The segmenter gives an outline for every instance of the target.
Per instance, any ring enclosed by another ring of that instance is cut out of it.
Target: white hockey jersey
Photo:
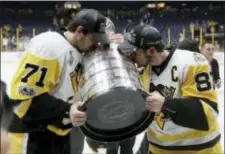
[[[148,129],[148,139],[151,143],[149,149],[153,154],[158,153],[174,154],[183,153],[187,153],[191,154],[196,153],[189,149],[194,149],[193,146],[200,145],[202,149],[211,147],[207,145],[213,142],[217,142],[220,135],[219,124],[218,126],[217,120],[218,112],[208,104],[205,101],[209,101],[217,106],[217,96],[215,91],[212,85],[212,79],[210,76],[210,70],[208,62],[203,56],[198,53],[195,53],[183,50],[176,50],[168,56],[165,62],[159,67],[147,67],[141,77],[144,87],[149,90],[149,88],[154,87],[165,97],[169,99],[172,98],[198,98],[201,103],[204,113],[205,113],[207,122],[209,126],[208,130],[204,131],[191,128],[187,126],[185,127],[175,123],[173,120],[162,112],[157,115],[154,120],[151,124]],[[213,151],[203,151],[200,153],[207,153]],[[220,152],[220,148],[218,148]]]
[[[21,61],[11,83],[11,92],[10,97],[15,100],[23,100],[26,102],[20,104],[14,111],[17,116],[21,118],[25,115],[30,105],[32,98],[33,98],[47,92],[54,96],[54,97],[59,98],[67,102],[72,99],[75,93],[77,86],[74,77],[75,73],[75,69],[77,65],[81,60],[82,56],[63,36],[57,32],[46,32],[38,35],[32,38],[26,50],[26,54]],[[48,129],[54,132],[59,135],[64,135],[70,131],[68,130],[63,131],[59,129],[49,125]]]

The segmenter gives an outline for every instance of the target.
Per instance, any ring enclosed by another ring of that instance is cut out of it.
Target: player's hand
[[[73,125],[74,126],[76,127],[84,125],[87,119],[86,114],[86,113],[80,110],[79,109],[82,103],[75,103],[71,106],[70,111],[70,118]]]
[[[159,92],[155,91],[151,93],[149,93],[149,95],[150,96],[146,97],[146,107],[149,111],[157,113],[161,112],[163,106],[165,101],[165,97],[162,96]]]
[[[118,33],[111,33],[110,35],[109,33],[109,38],[112,43],[114,43],[119,44],[124,42],[124,38],[122,34]]]

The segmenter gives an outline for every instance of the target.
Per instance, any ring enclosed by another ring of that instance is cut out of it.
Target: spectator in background
[[[3,37],[2,43],[3,49],[3,51],[7,51],[8,43],[9,41],[7,37]]]
[[[211,66],[211,74],[213,78],[214,85],[216,88],[220,88],[221,86],[221,80],[220,76],[219,67],[218,61],[214,58],[213,59],[214,53],[214,44],[213,46],[212,42],[206,42],[208,41],[204,42],[202,46],[201,45],[200,53],[206,57],[206,58],[209,62]]]

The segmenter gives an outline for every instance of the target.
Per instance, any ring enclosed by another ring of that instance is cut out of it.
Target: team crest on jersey
[[[169,116],[168,116],[165,114],[161,112],[159,113],[155,116],[155,120],[158,126],[161,130],[163,130],[165,125],[167,121],[171,121],[170,120]]]
[[[27,96],[35,96],[36,95],[36,91],[32,88],[29,88],[25,86],[20,86],[19,89],[19,94]]]
[[[174,94],[176,90],[176,88],[171,86],[170,87],[162,85],[163,84],[159,84],[156,86],[152,83],[151,82],[150,89],[152,87],[156,87],[154,88],[158,90],[157,91],[161,93],[164,97],[169,98],[173,98]]]

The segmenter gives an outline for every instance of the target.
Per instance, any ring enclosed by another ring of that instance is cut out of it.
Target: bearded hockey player
[[[73,98],[77,90],[76,73],[83,54],[89,51],[99,44],[104,45],[109,43],[108,37],[105,33],[105,28],[106,18],[96,10],[90,9],[84,9],[77,14],[71,21],[64,32],[46,32],[36,36],[31,40],[27,49],[26,50],[26,54],[21,61],[11,83],[11,98],[15,100],[16,106],[14,110],[15,117],[9,130],[11,143],[9,153],[38,154],[70,154],[70,133],[72,126],[76,127],[84,124],[86,120],[86,116],[84,112],[78,110],[79,102],[72,101],[72,105],[68,102],[74,99]]]
[[[144,87],[150,91],[149,95],[146,99],[146,108],[150,111],[158,113],[154,121],[148,128],[149,153],[154,154],[210,154],[223,153],[220,142],[221,136],[217,119],[218,113],[218,107],[217,96],[212,84],[212,79],[210,76],[210,67],[208,61],[201,54],[178,49],[174,51],[170,52],[164,49],[160,33],[155,28],[148,25],[137,25],[129,31],[125,37],[126,42],[120,45],[119,48],[122,52],[131,52],[132,54],[131,59],[139,66],[144,66],[145,68],[141,78],[144,84]]]

